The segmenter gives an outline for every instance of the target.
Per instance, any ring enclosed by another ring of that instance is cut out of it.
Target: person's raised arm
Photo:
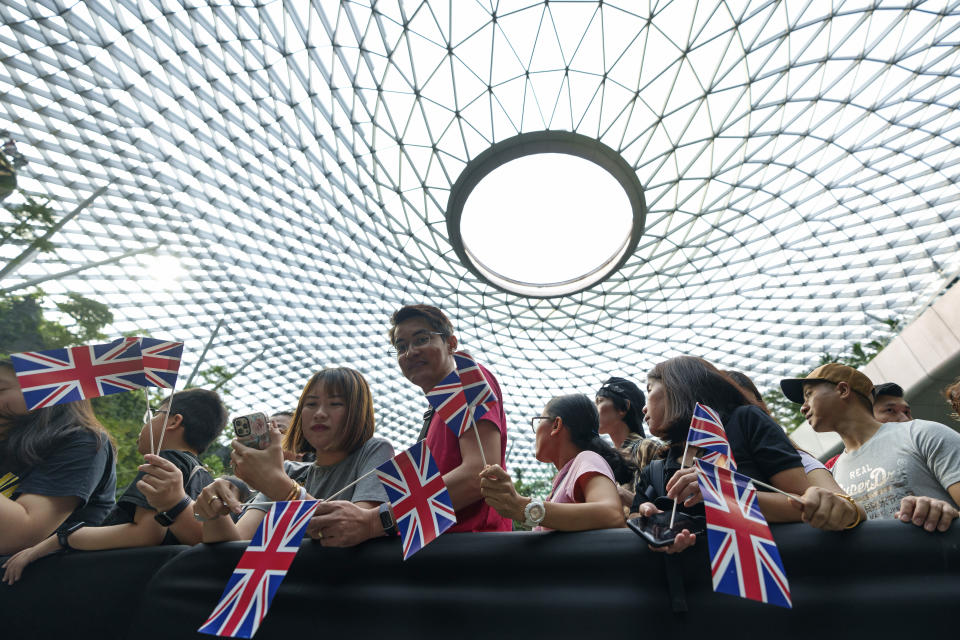
[[[158,455],[145,454],[145,464],[140,465],[139,470],[145,474],[137,483],[136,487],[157,513],[165,513],[173,509],[186,498],[190,502],[178,514],[169,528],[180,543],[190,545],[198,544],[202,538],[202,525],[193,515],[193,502],[184,492],[182,472],[171,462]]]
[[[23,494],[15,501],[0,495],[0,546],[0,555],[9,555],[36,544],[48,537],[76,508],[80,503],[80,498],[75,496],[49,496],[34,494]]]
[[[458,511],[481,499],[480,480],[480,472],[484,469],[476,436],[468,431],[459,438],[459,446],[462,460],[461,464],[444,475],[443,479],[451,499],[452,506]],[[488,462],[500,462],[501,434],[499,429],[492,421],[480,419],[476,425],[483,445],[484,456]]]

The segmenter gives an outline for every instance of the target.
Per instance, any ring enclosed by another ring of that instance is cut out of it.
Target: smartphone
[[[694,534],[701,535],[705,530],[705,519],[700,516],[690,516],[681,512],[677,512],[674,519],[673,527],[670,527],[670,512],[666,511],[652,516],[641,516],[627,521],[628,526],[635,532],[646,540],[652,547],[661,547],[668,546],[673,543],[677,535],[685,529]]]
[[[269,444],[269,438],[267,416],[263,413],[258,412],[253,414],[237,417],[232,421],[234,432],[237,440],[246,446],[258,449],[265,449]]]

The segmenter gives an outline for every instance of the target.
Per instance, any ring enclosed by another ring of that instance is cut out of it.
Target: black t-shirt
[[[733,452],[738,472],[760,481],[769,483],[771,477],[782,471],[803,466],[800,457],[783,430],[772,418],[756,406],[749,405],[736,408],[727,419],[724,427]],[[636,487],[638,498],[645,495],[647,500],[652,500],[651,493],[658,493],[655,488],[664,486],[679,466],[677,459],[683,450],[678,447],[671,449],[669,460],[653,465],[648,465],[640,471]],[[663,474],[662,483],[655,482],[651,475],[651,470],[660,470]]]
[[[41,463],[19,474],[6,474],[8,487],[15,486],[9,496],[14,500],[25,493],[54,497],[76,496],[81,502],[61,526],[66,526],[79,522],[96,525],[101,523],[113,507],[116,485],[115,456],[113,446],[105,434],[83,428],[72,431],[53,447]]]
[[[177,450],[163,450],[158,455],[175,465],[180,471],[183,478],[185,495],[194,500],[200,493],[204,487],[211,483],[213,479],[209,472],[203,467],[197,456],[190,452]],[[117,500],[117,504],[104,521],[103,526],[129,523],[133,522],[137,506],[150,510],[155,510],[149,503],[136,486],[137,482],[144,477],[144,473],[140,471]],[[168,528],[162,544],[180,544]]]

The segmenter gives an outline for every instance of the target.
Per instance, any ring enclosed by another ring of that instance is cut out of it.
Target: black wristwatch
[[[167,511],[163,512],[159,512],[154,515],[154,518],[156,522],[165,527],[171,526],[182,511],[191,503],[191,499],[185,495],[176,505]]]
[[[77,522],[68,527],[57,530],[56,535],[61,548],[72,550],[74,549],[69,545],[68,540],[69,536],[76,531],[85,526],[85,522]]]
[[[398,529],[393,515],[389,503],[382,503],[379,508],[379,515],[385,534],[389,536],[396,536],[398,533]]]

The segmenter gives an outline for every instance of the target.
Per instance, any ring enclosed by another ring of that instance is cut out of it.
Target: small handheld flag
[[[299,548],[308,523],[318,501],[275,502],[255,533],[228,582],[218,603],[211,614],[198,631],[211,635],[246,638],[252,638],[262,621]]]
[[[473,421],[481,419],[489,410],[492,404],[498,402],[497,398],[476,361],[464,352],[456,352],[454,355],[457,371],[468,406],[469,405]]]
[[[456,522],[456,516],[442,476],[425,443],[421,441],[378,467],[376,472],[387,493],[402,539],[404,561],[435,539]]]
[[[732,470],[699,459],[695,461],[698,481],[705,504],[713,586],[716,591],[792,609],[789,585],[777,547],[757,502],[757,492],[750,479]]]
[[[469,413],[469,407],[460,378],[456,370],[454,370],[432,389],[425,394],[432,407],[452,432],[458,437],[464,433],[470,426]]]
[[[176,384],[183,348],[183,342],[166,341],[147,337],[139,338],[143,362],[143,369],[148,385],[153,387],[173,389]]]
[[[148,385],[144,370],[138,338],[127,337],[109,343],[40,351],[12,354],[11,357],[26,404],[29,410],[143,388]]]
[[[732,449],[728,440],[719,415],[710,407],[697,403],[693,415],[687,437],[687,444],[707,450],[701,459],[716,464],[736,469],[736,463],[732,453]]]

